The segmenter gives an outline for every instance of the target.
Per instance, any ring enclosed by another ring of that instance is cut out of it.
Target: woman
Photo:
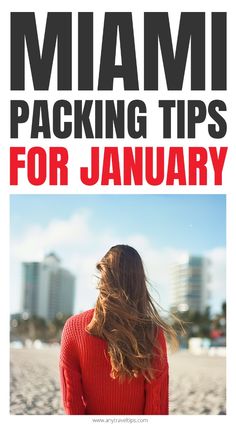
[[[145,274],[141,258],[135,249],[126,245],[118,245],[111,248],[97,265],[100,275],[98,287],[99,293],[95,308],[76,315],[68,319],[64,327],[62,335],[60,361],[60,368],[61,388],[65,413],[70,415],[85,414],[110,415],[131,414],[164,415],[168,414],[168,382],[169,378],[165,334],[174,340],[175,336],[174,330],[161,319],[154,305],[147,288]]]

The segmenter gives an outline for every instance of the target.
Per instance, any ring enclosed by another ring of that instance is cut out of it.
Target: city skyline
[[[95,264],[113,244],[130,244],[138,250],[143,259],[148,278],[155,290],[151,292],[166,310],[170,305],[170,267],[187,255],[201,255],[211,258],[213,273],[213,296],[210,302],[213,311],[219,310],[221,304],[225,299],[225,195],[219,195],[104,195],[80,196],[68,195],[52,196],[16,195],[11,197],[11,313],[18,312],[20,292],[20,263],[24,261],[42,260],[43,256],[51,251],[59,255],[65,265],[76,277],[76,291],[74,313],[93,306],[97,298]]]

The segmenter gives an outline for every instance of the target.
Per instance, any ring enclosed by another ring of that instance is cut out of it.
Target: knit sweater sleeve
[[[146,381],[145,384],[145,404],[144,415],[169,415],[169,368],[167,356],[166,342],[164,334],[162,329],[159,329],[158,338],[158,342],[161,348],[163,355],[162,359],[157,355],[154,363],[154,367],[157,371],[156,372],[156,377],[152,380],[150,382]]]
[[[65,413],[68,415],[81,415],[85,414],[85,403],[83,398],[83,394],[81,378],[81,373],[78,354],[78,346],[77,342],[75,324],[72,316],[67,320],[62,333],[59,365],[60,377],[61,391],[64,409]]]

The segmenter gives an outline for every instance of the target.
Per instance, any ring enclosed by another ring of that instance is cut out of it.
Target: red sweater
[[[60,373],[61,389],[65,413],[71,415],[85,414],[98,415],[168,415],[168,381],[169,379],[165,337],[162,330],[159,330],[158,339],[164,353],[164,361],[156,360],[155,367],[159,370],[157,377],[149,382],[141,375],[137,378],[121,383],[117,380],[110,377],[111,368],[106,341],[97,337],[89,335],[85,330],[87,324],[91,321],[94,309],[92,309],[74,316],[68,319],[64,327],[62,335],[60,358]]]

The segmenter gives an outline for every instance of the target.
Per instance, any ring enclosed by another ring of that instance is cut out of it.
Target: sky
[[[152,294],[164,309],[168,309],[170,304],[171,278],[171,268],[173,264],[183,260],[188,254],[205,256],[211,259],[211,282],[209,287],[211,292],[209,303],[213,312],[218,312],[225,297],[225,280],[226,208],[224,195],[11,195],[11,312],[13,313],[21,311],[22,282],[21,265],[22,261],[41,261],[45,255],[52,251],[60,257],[63,265],[76,275],[76,291],[74,313],[93,307],[97,297],[95,265],[111,246],[117,244],[128,244],[136,248],[142,257],[148,278],[153,287]]]

